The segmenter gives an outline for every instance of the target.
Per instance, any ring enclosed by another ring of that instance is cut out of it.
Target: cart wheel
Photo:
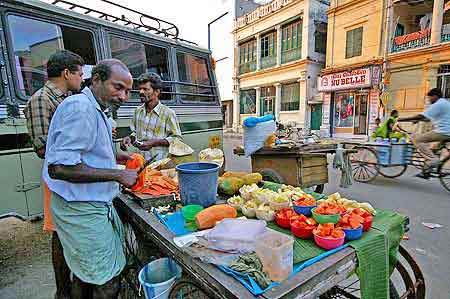
[[[438,173],[440,181],[442,185],[446,190],[450,192],[450,156],[448,156],[440,165],[438,169]]]
[[[379,166],[379,173],[383,176],[389,178],[395,178],[400,176],[404,174],[407,169],[407,165],[401,165],[397,166]]]
[[[263,180],[264,181],[268,181],[280,184],[284,184],[285,182],[284,178],[277,173],[277,172],[272,169],[264,169],[260,171],[261,176],[262,174]]]
[[[172,289],[169,294],[169,299],[208,299],[211,297],[208,297],[202,289],[197,284],[190,280],[184,279],[179,281],[172,287]]]
[[[363,146],[358,146],[354,148],[358,152],[350,154],[350,160],[352,168],[353,178],[357,181],[366,183],[372,181],[377,176],[379,172],[378,167],[378,156],[376,152],[372,148]]]
[[[395,270],[389,281],[389,291],[391,299],[408,298],[421,299],[425,299],[425,283],[423,275],[419,267],[415,261],[405,248],[400,245],[399,250],[398,260],[395,266]],[[355,273],[347,279],[341,282],[336,286],[332,288],[318,298],[321,299],[336,299],[340,298],[357,299],[361,298],[360,287],[360,282]]]

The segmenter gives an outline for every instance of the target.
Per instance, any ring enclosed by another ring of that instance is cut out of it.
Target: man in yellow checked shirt
[[[177,138],[181,139],[181,131],[174,111],[160,102],[159,97],[163,87],[163,83],[159,75],[152,73],[144,73],[138,79],[138,86],[140,94],[140,98],[143,105],[137,108],[134,113],[131,123],[130,128],[132,132],[130,136],[125,137],[122,142],[121,147],[126,150],[128,146],[133,145],[142,151],[147,160],[153,157],[158,161],[167,157],[169,153],[169,146],[173,139]]]

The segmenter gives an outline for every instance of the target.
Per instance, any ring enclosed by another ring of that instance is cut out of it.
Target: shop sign
[[[323,92],[340,90],[349,89],[362,88],[371,86],[371,73],[370,68],[364,68],[360,69],[356,69],[348,72],[344,72],[326,75],[318,78],[318,90]]]

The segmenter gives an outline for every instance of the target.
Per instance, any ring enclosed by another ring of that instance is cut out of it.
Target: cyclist
[[[375,137],[388,138],[394,138],[399,139],[406,136],[404,133],[405,131],[398,124],[398,120],[399,114],[397,110],[392,110],[392,111],[389,118],[385,120],[382,124],[378,126],[374,133]]]
[[[437,142],[450,141],[450,102],[446,99],[443,98],[442,91],[437,88],[433,88],[427,93],[427,97],[431,105],[429,107],[424,113],[409,117],[401,118],[398,121],[407,122],[431,121],[434,126],[434,130],[423,134],[418,135],[415,137],[417,149],[427,160],[426,166],[424,167],[423,172],[417,175],[418,176],[424,178],[428,178],[431,171],[439,165],[440,157],[433,152],[430,147],[430,143]]]

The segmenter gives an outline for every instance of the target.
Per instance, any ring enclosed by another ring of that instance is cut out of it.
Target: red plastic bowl
[[[311,239],[313,235],[313,233],[314,227],[307,229],[309,228],[301,228],[297,226],[295,226],[295,222],[293,223],[291,223],[291,231],[295,236],[300,238],[303,239]]]
[[[314,236],[314,240],[317,246],[318,246],[324,249],[329,250],[334,249],[343,245],[344,244],[345,236],[341,238],[338,239],[334,238],[327,238],[319,236],[315,234],[313,234]]]
[[[372,226],[373,220],[373,216],[369,216],[371,217],[366,217],[362,225],[363,225],[363,231],[365,232],[369,231]]]
[[[276,215],[275,213],[275,221],[279,227],[285,228],[289,229],[290,227],[290,219],[278,217],[277,213]]]

